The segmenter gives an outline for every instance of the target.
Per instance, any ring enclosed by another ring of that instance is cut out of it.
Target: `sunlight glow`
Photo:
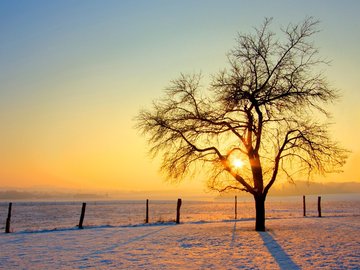
[[[240,159],[234,159],[233,162],[232,161],[234,167],[236,168],[240,168],[244,166],[244,162]]]

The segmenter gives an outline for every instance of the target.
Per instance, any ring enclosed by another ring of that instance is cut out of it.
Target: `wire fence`
[[[62,202],[13,202],[9,216],[9,202],[0,202],[0,229],[4,231],[9,230],[8,232],[54,230],[79,227],[82,207],[82,202],[73,202],[66,201]],[[130,226],[144,224],[147,217],[150,224],[175,222],[177,217],[177,200],[169,201],[148,200],[148,212],[146,206],[146,200],[137,201],[87,201],[83,222],[83,227],[106,226]],[[181,215],[180,219],[182,223],[195,222],[254,219],[255,215],[254,202],[237,198],[236,207],[233,201],[220,202],[216,201],[207,202],[182,200],[180,211]],[[298,196],[290,199],[284,198],[276,200],[267,200],[266,205],[266,219],[277,218],[302,217],[304,213],[302,196]],[[322,216],[360,216],[360,200],[323,200],[321,204]],[[315,195],[306,198],[306,216],[318,216],[319,201]]]

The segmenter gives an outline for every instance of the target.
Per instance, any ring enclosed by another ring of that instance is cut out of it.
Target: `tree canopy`
[[[148,138],[151,153],[162,157],[161,170],[173,179],[181,179],[189,173],[205,170],[212,173],[209,177],[209,187],[221,191],[233,189],[246,191],[257,197],[265,198],[270,188],[281,175],[293,181],[299,173],[308,177],[314,173],[324,173],[338,171],[345,163],[348,152],[331,139],[327,121],[322,121],[330,116],[326,108],[329,103],[336,101],[339,97],[338,91],[329,85],[320,67],[328,63],[321,58],[311,39],[318,31],[318,21],[308,17],[302,23],[289,25],[281,30],[282,36],[278,37],[271,29],[271,19],[267,19],[251,34],[238,34],[235,47],[228,53],[228,67],[212,76],[211,84],[207,87],[201,85],[202,74],[181,75],[170,83],[163,98],[154,102],[151,110],[142,110],[137,117],[137,126]]]

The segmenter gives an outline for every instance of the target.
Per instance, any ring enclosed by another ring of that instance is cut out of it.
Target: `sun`
[[[232,163],[235,168],[240,168],[244,166],[244,162],[240,159],[234,159]]]

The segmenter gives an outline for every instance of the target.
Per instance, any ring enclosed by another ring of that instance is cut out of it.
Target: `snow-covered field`
[[[178,225],[172,224],[166,224],[120,227],[105,227],[85,228],[84,230],[68,229],[54,231],[32,232],[21,232],[9,234],[0,233],[0,269],[7,269],[171,269],[360,269],[360,216],[330,216],[321,218],[313,217],[293,217],[267,220],[268,231],[259,233],[253,230],[254,220],[207,222],[191,222]]]

